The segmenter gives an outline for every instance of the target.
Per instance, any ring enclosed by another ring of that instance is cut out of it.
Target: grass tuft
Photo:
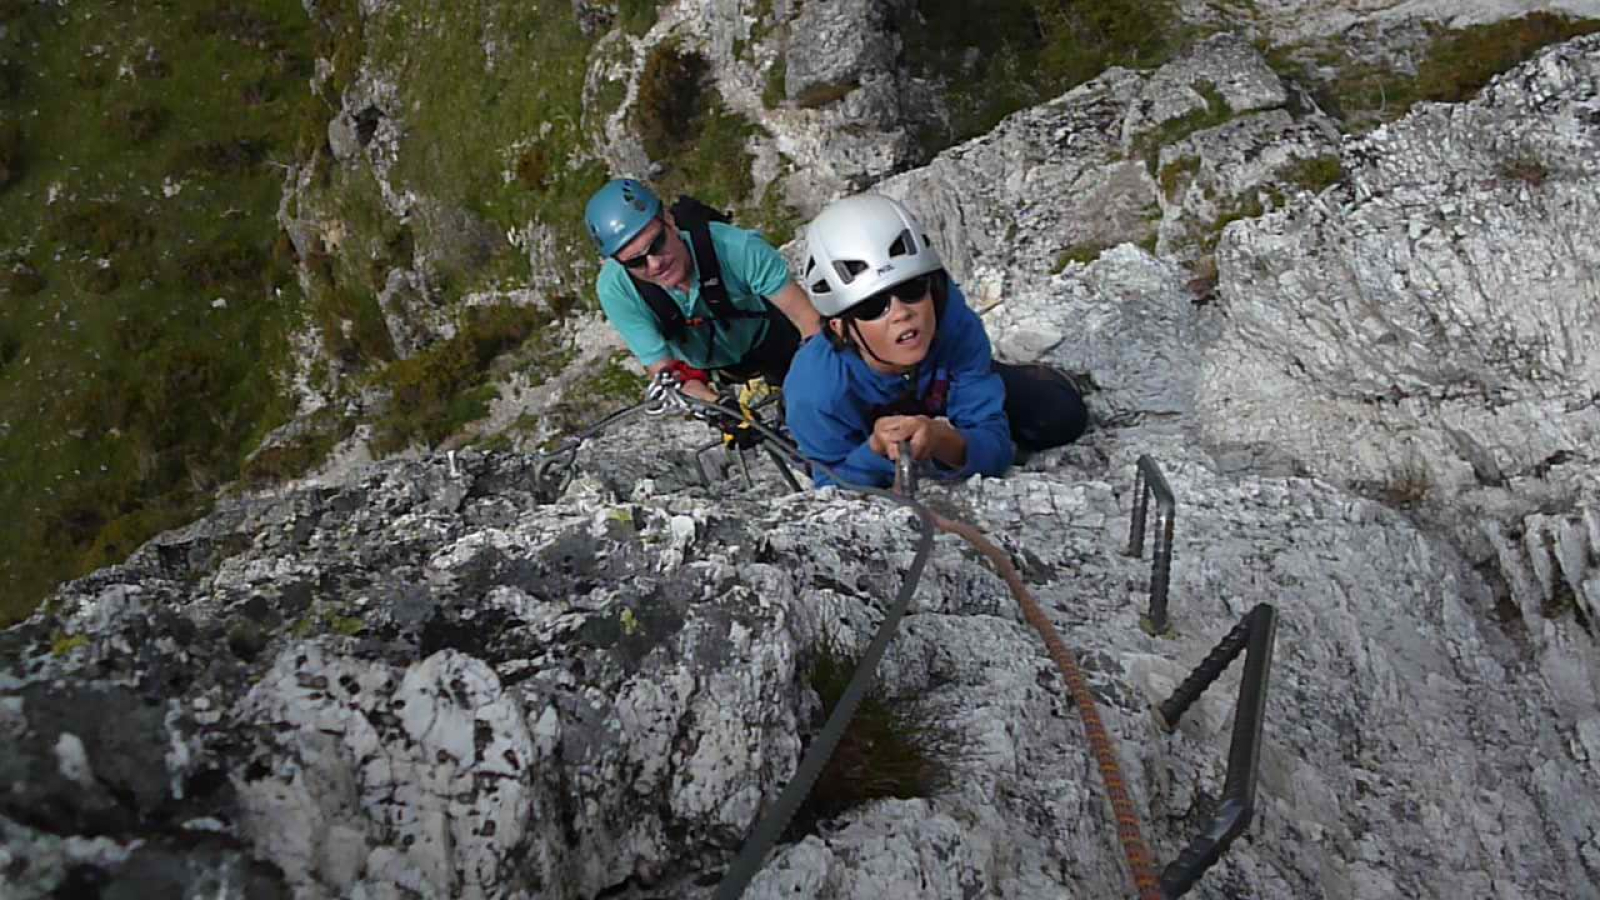
[[[904,6],[898,22],[907,62],[918,74],[947,82],[952,115],[951,128],[929,152],[986,132],[1011,112],[1047,100],[1095,77],[1113,65],[1148,69],[1170,58],[1183,35],[1170,0],[999,0],[982,4],[959,0],[925,0]]]
[[[86,635],[78,634],[57,633],[52,637],[50,651],[51,655],[57,657],[65,656],[89,644],[89,639]]]
[[[699,53],[684,51],[676,41],[665,41],[653,48],[647,58],[639,79],[634,125],[646,152],[654,159],[666,159],[680,152],[691,142],[692,136],[684,126],[694,120],[703,102],[709,65]]]
[[[1199,156],[1183,156],[1161,167],[1158,178],[1163,194],[1170,201],[1175,201],[1193,179],[1200,166]]]
[[[495,390],[487,381],[491,363],[501,354],[515,348],[546,327],[560,314],[533,307],[499,305],[468,308],[462,312],[456,335],[408,359],[395,362],[385,369],[378,380],[391,391],[390,411],[378,422],[372,450],[381,457],[417,442],[435,446],[464,425],[486,415]]]
[[[786,59],[780,54],[777,59],[770,65],[764,79],[762,95],[764,109],[773,110],[781,106],[786,98]]]
[[[875,799],[930,797],[950,783],[951,767],[965,751],[959,734],[939,720],[929,706],[914,699],[890,698],[875,688],[861,703],[809,796],[792,821],[785,839],[794,840],[816,831],[818,825]],[[818,696],[821,705],[810,724],[813,732],[821,729],[843,695],[858,662],[832,639],[825,639],[815,646],[805,679]]]
[[[1162,123],[1150,131],[1142,134],[1134,139],[1132,150],[1134,156],[1143,158],[1151,175],[1156,177],[1161,147],[1180,141],[1197,132],[1223,124],[1231,119],[1234,113],[1215,86],[1209,82],[1199,81],[1192,86],[1205,102],[1205,107]]]
[[[259,449],[248,458],[241,467],[240,477],[249,486],[257,489],[285,482],[303,475],[325,460],[334,446],[354,432],[356,422],[341,415],[331,407],[324,407],[303,421],[301,432],[294,437]]]
[[[558,401],[545,410],[542,424],[551,429],[553,434],[563,434],[591,424],[600,417],[624,406],[639,402],[649,384],[648,378],[632,369],[631,354],[619,351],[606,360],[598,370],[567,386]]]
[[[1496,166],[1496,173],[1502,181],[1518,183],[1537,188],[1543,185],[1550,175],[1549,167],[1532,150],[1523,150],[1500,160]]]
[[[24,146],[23,135],[20,125],[14,121],[6,121],[0,124],[0,188],[4,188],[20,176],[24,167]]]
[[[661,4],[660,0],[618,0],[618,24],[623,31],[631,35],[640,36],[646,33],[657,21]]]
[[[1399,118],[1418,102],[1461,102],[1469,99],[1498,75],[1533,57],[1542,48],[1600,30],[1600,21],[1540,12],[1521,17],[1455,31],[1436,31],[1414,73],[1374,64],[1347,65],[1340,55],[1325,55],[1319,60],[1338,69],[1337,75],[1314,91],[1319,104],[1357,131],[1364,131]],[[1272,58],[1281,62],[1288,57],[1281,51]]]
[[[1051,274],[1058,274],[1074,263],[1085,264],[1094,262],[1102,253],[1113,245],[1095,242],[1088,242],[1070,246],[1064,249],[1057,258],[1051,270]]]
[[[1345,175],[1340,157],[1336,154],[1325,154],[1312,158],[1296,160],[1278,173],[1286,181],[1312,193],[1318,193],[1324,189],[1342,180]]]
[[[859,81],[851,80],[846,82],[815,84],[805,89],[794,99],[794,104],[797,108],[806,109],[820,108],[842,99],[859,86]]]
[[[744,147],[757,128],[729,110],[708,80],[707,62],[697,53],[682,50],[677,43],[669,40],[653,48],[641,73],[633,122],[647,153],[665,169],[655,183],[664,195],[689,192],[719,208],[742,206],[753,190],[752,157]]]

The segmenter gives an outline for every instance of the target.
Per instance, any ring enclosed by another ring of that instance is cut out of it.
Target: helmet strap
[[[859,322],[850,318],[847,322],[847,329],[854,332],[852,342],[858,350],[863,350],[881,365],[893,367],[893,365],[884,360],[875,353],[859,330]]]

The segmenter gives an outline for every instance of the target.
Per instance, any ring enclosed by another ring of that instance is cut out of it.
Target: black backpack
[[[734,307],[729,298],[710,233],[710,223],[715,222],[731,223],[729,215],[691,196],[681,195],[669,208],[676,224],[689,232],[695,258],[699,266],[701,295],[711,315],[707,317],[686,318],[677,304],[661,287],[633,278],[634,286],[657,319],[660,332],[667,343],[682,346],[692,332],[704,336],[707,353],[710,348],[710,333],[697,331],[706,326],[717,327],[719,323],[736,319],[767,318],[771,311],[754,312]]]

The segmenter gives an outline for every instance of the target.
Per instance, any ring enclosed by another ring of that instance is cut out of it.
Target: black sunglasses
[[[870,296],[844,312],[846,316],[857,321],[874,321],[884,316],[889,311],[891,299],[896,298],[907,305],[919,303],[928,297],[931,291],[931,276],[922,275],[890,287]]]
[[[616,257],[617,261],[624,266],[631,269],[641,268],[647,264],[649,257],[658,257],[662,255],[665,249],[668,230],[664,223],[656,236],[645,249],[642,253],[627,259]]]

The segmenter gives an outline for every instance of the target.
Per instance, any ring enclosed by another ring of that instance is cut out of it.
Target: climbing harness
[[[703,483],[709,485],[712,480],[705,466],[705,454],[718,447],[738,461],[746,487],[754,487],[745,452],[761,446],[794,492],[802,489],[791,468],[806,472],[806,465],[799,457],[798,450],[780,436],[772,440],[753,426],[761,422],[762,410],[779,400],[779,392],[759,376],[747,382],[738,389],[724,392],[716,406],[723,410],[738,408],[738,417],[723,413],[709,414],[709,419],[720,431],[720,437],[698,448],[695,452],[696,465]]]
[[[1077,709],[1111,807],[1118,837],[1139,900],[1173,900],[1186,892],[1247,827],[1253,815],[1267,683],[1275,632],[1276,612],[1268,603],[1253,608],[1164,703],[1153,709],[1157,722],[1170,732],[1183,714],[1241,653],[1246,656],[1221,806],[1207,827],[1157,877],[1153,857],[1141,833],[1140,820],[1123,778],[1114,739],[1100,716],[1097,702],[1077,661],[1025,585],[1008,555],[971,525],[938,515],[916,500],[915,468],[909,441],[900,442],[893,491],[844,483],[829,467],[812,462],[846,490],[881,498],[913,511],[920,531],[915,554],[897,593],[827,721],[806,750],[794,774],[748,836],[713,894],[714,900],[736,900],[744,893],[817,781],[875,680],[876,670],[905,613],[926,566],[936,530],[963,537],[994,566],[1058,668]],[[655,415],[678,411],[712,421],[732,419],[737,428],[755,433],[793,484],[783,460],[804,466],[795,446],[752,414],[761,401],[740,397],[739,410],[686,395],[673,375],[664,372],[653,380],[642,403],[617,412],[569,440],[536,467],[537,490],[569,481],[577,449],[587,438],[640,412]],[[1170,488],[1151,459],[1139,460],[1138,544],[1130,537],[1130,554],[1141,555],[1146,493],[1156,492],[1164,519],[1164,539],[1157,542],[1157,573],[1164,576],[1170,565],[1172,504]],[[1166,578],[1160,579],[1161,631],[1166,634],[1165,600]]]

